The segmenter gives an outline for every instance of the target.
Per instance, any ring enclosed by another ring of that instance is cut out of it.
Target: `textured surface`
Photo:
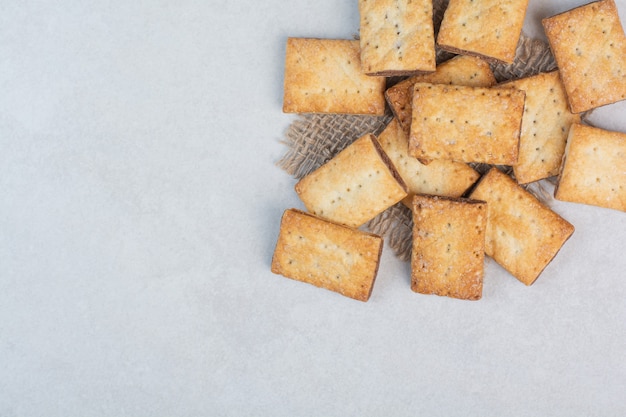
[[[528,5],[528,0],[450,0],[448,8],[445,13],[437,39],[437,44],[444,49],[457,53],[474,54],[493,60],[509,63],[513,62]]]
[[[359,41],[348,40],[289,38],[287,42],[284,75],[283,111],[289,113],[329,113],[383,115],[385,110],[384,90],[385,86],[384,78],[366,76],[361,71]]]
[[[488,206],[488,219],[485,248],[486,253],[524,284],[531,285],[574,232],[574,227],[555,212],[542,204],[533,196],[496,168],[492,168],[481,180],[471,194],[471,198],[486,201]]]
[[[367,301],[371,294],[377,273],[383,242],[380,237],[343,226],[331,223],[294,209],[289,209],[283,214],[278,239],[272,261],[272,272],[300,281],[324,288],[361,301]]]
[[[544,73],[499,85],[505,88],[514,88],[524,91],[526,95],[521,129],[518,162],[513,168],[517,182],[524,184],[557,175],[560,167],[570,126],[574,123],[580,122],[580,115],[571,113],[569,107],[566,94],[557,71]]]
[[[487,203],[458,199],[454,200],[435,196],[416,195],[413,200],[414,237],[411,264],[411,287],[414,292],[437,295],[469,300],[479,300],[482,295],[484,266],[485,232],[487,221]]]
[[[572,126],[569,134],[565,158],[555,197],[560,200],[582,203],[626,211],[626,134],[591,127],[585,125],[577,124]]]
[[[611,103],[626,99],[626,38],[614,0],[605,0],[588,4],[543,20],[543,25],[559,68],[565,86],[572,112],[578,113]]]
[[[514,165],[517,161],[521,123],[524,106],[524,93],[515,89],[501,90],[477,87],[453,86],[438,84],[415,83],[412,104],[413,108],[409,144],[409,154],[421,160],[447,159],[465,162],[476,162],[492,164]]]
[[[435,49],[432,0],[359,0],[361,63],[363,72],[372,75],[405,75],[421,72],[430,72],[435,70]]]

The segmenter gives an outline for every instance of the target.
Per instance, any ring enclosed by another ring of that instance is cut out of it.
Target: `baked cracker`
[[[556,61],[565,87],[572,113],[580,113],[601,106],[626,99],[626,39],[614,0],[605,0],[588,4],[542,20],[543,26]]]
[[[427,163],[435,159],[448,159],[463,162],[474,162],[492,164],[513,165],[517,164],[521,121],[524,108],[524,92],[514,89],[500,89],[421,83],[414,84],[412,120],[409,143],[409,154]]]
[[[450,0],[448,7],[445,12],[437,39],[437,45],[442,49],[454,53],[480,56],[493,62],[513,63],[528,5],[528,0]]]
[[[381,237],[355,229],[332,223],[295,209],[288,209],[283,214],[278,238],[271,265],[272,272],[336,292],[356,300],[367,301],[371,294],[377,273],[383,244]]]
[[[460,197],[480,176],[474,169],[464,163],[447,160],[435,160],[425,166],[415,158],[408,155],[408,139],[397,121],[394,117],[378,137],[378,141],[408,188],[409,195],[401,201],[411,209],[414,194],[428,194],[451,197]]]
[[[433,5],[431,0],[359,0],[361,61],[362,71],[368,75],[387,76],[409,75],[422,72],[431,72],[435,70],[436,64],[433,18]]]
[[[405,198],[409,191],[373,134],[366,134],[351,144],[325,164],[300,180],[296,185],[295,189],[308,211],[327,220],[354,227],[359,227],[383,211]]]
[[[484,267],[485,233],[487,221],[487,207],[486,202],[463,199],[453,199],[435,196],[415,195],[413,201],[413,243],[411,261],[411,287],[413,291],[425,294],[431,294],[469,300],[479,300],[482,294]]]
[[[518,183],[523,184],[558,175],[570,125],[580,122],[580,115],[572,113],[569,108],[565,91],[557,71],[552,71],[501,84],[497,87],[512,88],[524,91],[526,95],[520,138],[518,161],[513,167],[514,174]]]
[[[385,111],[384,91],[386,83],[384,78],[367,76],[361,72],[359,40],[346,40],[299,38],[287,38],[284,85],[283,111],[287,113],[325,113],[348,114],[383,115]]]
[[[480,58],[467,56],[459,55],[437,66],[435,73],[417,75],[404,80],[389,88],[385,92],[385,97],[394,115],[408,138],[410,130],[412,107],[413,87],[416,82],[424,82],[436,84],[446,84],[461,85],[481,87],[489,87],[496,84],[496,80],[492,71],[488,63]]]
[[[520,186],[511,178],[494,167],[485,174],[471,194],[470,198],[486,201],[488,206],[488,217],[485,247],[486,254],[492,258],[525,285],[531,285],[554,257],[574,231],[574,227],[560,216],[537,200],[534,196]]]
[[[559,200],[581,203],[619,210],[626,211],[626,134],[592,127],[580,124],[573,124],[570,129],[563,166],[555,193],[555,198]]]

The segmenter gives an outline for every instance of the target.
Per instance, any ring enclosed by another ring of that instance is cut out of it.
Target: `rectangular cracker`
[[[272,272],[296,280],[337,292],[347,297],[366,302],[370,297],[377,273],[383,245],[382,237],[329,222],[295,209],[289,209],[284,212],[281,222],[280,231],[273,257],[271,267]]]
[[[510,64],[514,59],[528,5],[528,0],[450,0],[448,7],[445,12],[437,39],[437,44],[440,48],[450,52],[468,55],[480,56],[491,61],[498,61]]]
[[[424,82],[436,84],[445,84],[462,85],[480,87],[490,87],[496,84],[496,80],[488,63],[480,58],[467,56],[459,55],[437,66],[435,73],[417,75],[404,80],[389,88],[385,92],[385,97],[394,115],[408,138],[410,130],[412,107],[413,87],[416,82]]]
[[[398,121],[394,118],[378,137],[379,143],[397,170],[407,187],[409,194],[403,201],[406,206],[411,207],[414,194],[428,194],[451,197],[459,197],[473,185],[480,176],[474,169],[464,163],[447,160],[435,160],[425,166],[415,158],[408,155],[408,138],[400,127]]]
[[[592,127],[580,124],[575,124],[571,126],[567,143],[564,162],[555,193],[555,198],[559,200],[581,203],[619,210],[626,211],[626,134]]]
[[[359,0],[361,63],[363,72],[369,75],[388,76],[409,75],[422,72],[433,72],[436,66],[432,0]]]
[[[519,137],[525,97],[524,92],[513,89],[500,89],[421,83],[415,83],[412,104],[413,108],[409,144],[409,154],[426,163],[435,159],[448,159],[463,162],[477,162],[491,164],[516,165],[518,157]]]
[[[524,91],[526,95],[520,138],[518,161],[513,167],[515,177],[518,183],[524,184],[557,175],[559,171],[564,150],[570,126],[574,123],[580,122],[580,115],[575,114],[570,111],[566,93],[557,70],[497,85],[501,88],[513,88]]]
[[[354,227],[359,227],[383,211],[405,198],[408,192],[406,186],[373,134],[366,134],[351,144],[325,164],[302,179],[296,184],[295,189],[308,211],[327,220]]]
[[[312,39],[308,38],[290,38],[287,40],[284,85],[283,111],[287,113],[325,113],[348,114],[383,115],[385,111],[385,101],[384,97],[385,79],[381,77],[370,77],[361,72],[359,40]]]
[[[485,248],[487,254],[525,285],[531,285],[555,256],[574,231],[574,227],[556,213],[541,203],[531,194],[520,186],[511,178],[494,167],[482,178],[469,198],[487,201],[488,207],[488,218]]]
[[[485,233],[487,221],[487,206],[486,202],[463,199],[452,199],[438,196],[416,195],[413,200],[413,243],[411,261],[411,288],[414,292],[437,295],[469,300],[479,300],[482,294],[484,267]]]
[[[561,74],[572,112],[579,113],[601,106],[626,99],[626,39],[614,0],[605,0],[588,4],[542,20],[544,29]]]

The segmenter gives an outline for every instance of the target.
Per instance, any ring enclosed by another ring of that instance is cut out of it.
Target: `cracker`
[[[349,114],[383,115],[385,111],[385,101],[384,97],[385,79],[381,77],[370,77],[361,72],[359,40],[342,40],[299,38],[290,38],[287,40],[284,85],[283,111],[287,113],[326,113]]]
[[[378,137],[379,143],[395,167],[408,188],[409,194],[403,201],[410,209],[414,194],[428,194],[452,197],[459,197],[479,178],[479,174],[467,164],[446,160],[435,160],[426,166],[414,158],[408,155],[408,139],[395,118],[394,118]]]
[[[542,20],[547,37],[561,74],[572,112],[579,113],[601,106],[626,99],[626,38],[614,0],[605,0],[588,4]]]
[[[445,12],[437,39],[437,43],[439,47],[450,52],[480,56],[491,61],[498,61],[509,64],[513,62],[520,36],[528,5],[528,0],[450,0],[448,7]]]
[[[413,107],[409,146],[409,154],[425,162],[435,159],[448,159],[464,162],[477,162],[491,164],[513,165],[517,163],[520,129],[524,105],[524,92],[513,89],[500,89],[420,83],[414,85]]]
[[[482,295],[484,264],[485,232],[487,221],[487,207],[485,202],[462,199],[452,199],[434,196],[416,195],[413,200],[413,243],[411,259],[411,288],[414,292],[437,295],[469,300],[479,300]]]
[[[366,134],[351,144],[325,164],[302,179],[296,184],[295,189],[308,211],[323,218],[342,224],[354,227],[359,227],[380,213],[403,199],[407,194],[406,186],[373,135]]]
[[[369,75],[388,76],[409,75],[421,72],[433,72],[436,66],[432,0],[359,0],[361,63],[363,72]]]
[[[276,274],[324,288],[361,301],[367,301],[370,297],[377,273],[383,242],[381,237],[358,230],[335,224],[295,209],[288,209],[283,213],[279,235],[272,261],[271,270]]]
[[[580,124],[574,124],[570,129],[563,167],[555,193],[555,198],[559,200],[581,203],[619,210],[626,211],[626,134],[592,127]]]
[[[488,63],[480,58],[460,55],[453,58],[437,66],[435,73],[418,75],[411,77],[396,84],[385,91],[385,96],[392,111],[395,116],[408,137],[410,133],[412,107],[413,87],[416,82],[426,82],[436,84],[446,84],[463,85],[481,87],[489,87],[495,85],[496,81],[492,71]]]
[[[501,84],[497,87],[514,88],[524,91],[526,95],[520,138],[518,161],[513,167],[515,177],[518,183],[524,184],[557,175],[559,170],[570,126],[574,123],[580,122],[580,116],[570,111],[566,94],[557,70]]]
[[[488,207],[488,218],[485,247],[486,253],[525,285],[531,285],[555,256],[574,231],[574,227],[555,212],[545,206],[508,176],[494,167],[482,178],[471,194],[470,198],[487,201]]]

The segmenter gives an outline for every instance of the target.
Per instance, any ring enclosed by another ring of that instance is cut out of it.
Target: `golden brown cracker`
[[[524,184],[557,175],[560,167],[570,126],[574,123],[580,122],[580,115],[572,113],[569,108],[565,91],[557,71],[542,73],[532,76],[501,84],[497,87],[520,89],[526,93],[520,138],[518,161],[513,167],[515,177],[518,183]]]
[[[591,3],[545,19],[542,22],[552,51],[555,57],[565,87],[572,112],[579,113],[601,106],[626,99],[626,39],[614,0],[604,0]]]
[[[410,194],[402,201],[411,208],[413,194],[428,194],[452,197],[459,197],[479,178],[479,174],[467,164],[448,160],[435,160],[427,165],[422,164],[415,158],[408,155],[408,139],[395,118],[394,118],[378,137],[379,143],[397,170],[407,187]]]
[[[385,101],[384,97],[385,79],[381,77],[370,77],[361,72],[359,40],[346,40],[299,38],[289,38],[287,42],[284,83],[283,111],[287,113],[326,113],[349,114],[383,115],[385,111]]]
[[[574,227],[556,213],[541,203],[537,199],[508,176],[494,167],[482,178],[471,194],[470,198],[486,201],[488,206],[488,218],[485,247],[486,253],[525,285],[531,285],[550,262],[574,231]]]
[[[592,127],[580,124],[574,124],[570,129],[563,167],[555,193],[555,198],[559,200],[582,203],[619,210],[626,211],[626,134]]]
[[[413,291],[426,294],[431,294],[469,300],[479,300],[482,295],[484,264],[485,232],[487,221],[487,209],[486,202],[462,199],[452,199],[435,196],[416,195],[413,200],[413,243],[411,261],[411,287]]]
[[[514,89],[499,89],[419,83],[414,84],[412,121],[409,143],[409,154],[425,162],[437,159],[446,159],[464,162],[475,162],[491,164],[513,165],[517,164],[520,131],[525,93]]]
[[[367,134],[356,140],[324,165],[302,179],[296,184],[295,189],[309,212],[332,221],[354,227],[359,227],[389,207],[402,200],[407,194],[406,186],[373,135]]]
[[[276,274],[324,288],[361,301],[367,301],[370,297],[377,273],[383,242],[382,237],[329,222],[295,209],[289,209],[284,212],[281,222],[280,231],[272,261],[271,270]]]
[[[435,70],[435,49],[432,0],[359,0],[361,63],[363,72],[369,75],[387,76],[408,75],[423,72],[431,72]]]
[[[450,0],[443,19],[437,38],[437,45],[443,49],[455,53],[480,56],[493,61],[512,63],[514,59],[528,5],[528,0]]]

